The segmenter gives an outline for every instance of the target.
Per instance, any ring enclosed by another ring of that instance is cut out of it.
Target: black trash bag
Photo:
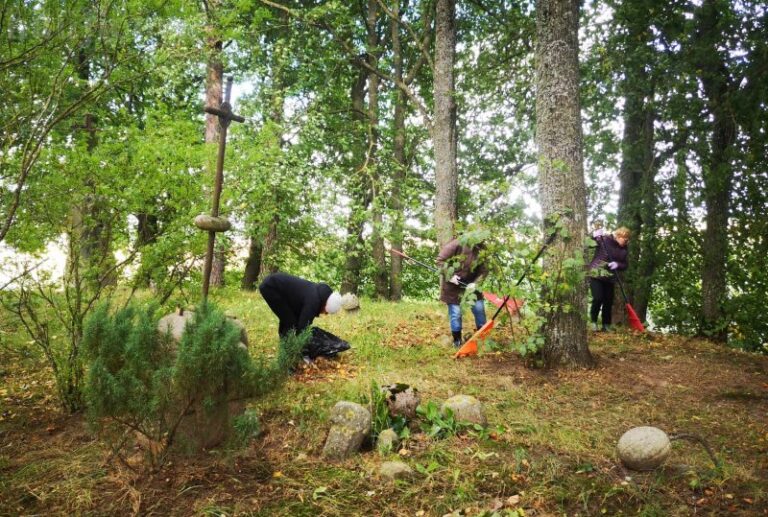
[[[309,340],[303,350],[303,355],[313,359],[320,356],[332,357],[339,353],[347,350],[351,348],[349,343],[334,335],[318,327],[311,327],[311,335]]]

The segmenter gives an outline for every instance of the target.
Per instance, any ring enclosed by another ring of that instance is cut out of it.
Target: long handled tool
[[[524,300],[517,300],[508,298],[504,299],[493,293],[484,291],[482,293],[485,299],[486,299],[498,307],[503,307],[505,303],[511,315],[517,313],[520,307],[524,304]],[[412,262],[436,273],[440,275],[440,271],[438,268],[413,258],[398,250],[391,247],[390,252],[400,256]],[[466,288],[469,285],[459,280],[459,286]]]
[[[624,288],[622,280],[616,271],[611,271],[614,277],[618,282],[622,296],[625,302],[625,307],[627,311],[629,327],[640,332],[645,332],[645,328],[639,318],[629,301]],[[607,248],[602,241],[602,236],[596,239],[601,247],[605,252],[609,262],[613,261]]]
[[[488,321],[454,354],[454,358],[459,358],[477,354],[478,348],[478,341],[486,339],[495,325],[495,320],[501,311],[503,304],[494,314],[492,318]],[[523,273],[516,283],[516,287],[520,285],[532,267],[540,257],[548,246],[552,243],[557,233],[555,230],[547,239],[534,258],[528,265]],[[510,296],[508,294],[504,299],[505,305]]]

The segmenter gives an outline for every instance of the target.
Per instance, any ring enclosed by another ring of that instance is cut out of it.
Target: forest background
[[[42,287],[69,290],[77,277],[80,302],[102,298],[117,281],[133,290],[150,288],[161,304],[185,304],[196,300],[205,236],[189,223],[196,214],[208,211],[219,128],[215,117],[205,116],[201,108],[222,102],[225,72],[245,88],[235,107],[247,122],[230,126],[222,213],[235,223],[235,231],[219,236],[211,283],[253,289],[264,275],[278,269],[332,284],[343,291],[385,300],[435,297],[436,278],[386,252],[390,246],[431,264],[438,246],[458,232],[480,228],[492,235],[490,288],[507,292],[543,239],[542,223],[570,240],[544,268],[550,274],[582,248],[588,221],[606,219],[606,227],[627,226],[633,231],[626,291],[640,317],[660,329],[703,336],[747,350],[765,351],[768,317],[765,312],[766,264],[766,81],[768,59],[765,6],[758,2],[587,2],[580,11],[574,3],[439,2],[241,2],[71,2],[67,9],[51,2],[2,3],[3,128],[0,155],[0,240],[7,251],[35,255],[57,242],[67,255],[63,278],[40,277],[47,264],[4,262],[4,273],[31,308]],[[74,318],[80,326],[94,303],[84,303]],[[550,36],[560,15],[565,39]],[[559,56],[578,56],[578,70],[571,66]],[[566,46],[548,56],[546,42]],[[539,287],[529,284],[526,298],[537,298]],[[547,90],[562,78],[565,90]],[[582,309],[583,287],[573,300]]]

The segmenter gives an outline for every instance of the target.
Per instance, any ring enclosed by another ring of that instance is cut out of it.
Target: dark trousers
[[[590,310],[590,315],[592,323],[597,323],[599,313],[602,308],[602,326],[610,325],[612,320],[612,307],[614,295],[614,283],[610,281],[594,278],[589,278],[592,300]]]
[[[279,291],[269,286],[261,285],[259,289],[265,301],[270,308],[277,316],[279,320],[279,327],[278,331],[280,337],[284,337],[290,330],[296,330],[298,323],[297,317],[285,301]]]

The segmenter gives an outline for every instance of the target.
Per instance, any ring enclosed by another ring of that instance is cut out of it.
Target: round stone
[[[617,448],[620,459],[625,466],[633,470],[646,471],[655,469],[662,465],[669,455],[671,448],[670,441],[666,433],[657,428],[649,426],[634,427],[623,434],[619,440]]]

